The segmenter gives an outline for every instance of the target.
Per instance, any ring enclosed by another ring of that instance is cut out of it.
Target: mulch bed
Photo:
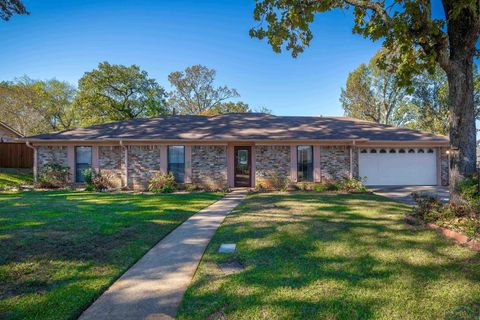
[[[426,223],[415,217],[407,215],[404,219],[407,224],[412,225],[421,225],[431,229],[435,230],[440,233],[444,236],[455,241],[455,242],[459,244],[467,247],[475,251],[480,252],[480,241],[470,238],[463,233],[439,226],[433,223]]]

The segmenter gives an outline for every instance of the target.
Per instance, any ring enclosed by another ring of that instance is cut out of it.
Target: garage
[[[389,185],[437,185],[437,173],[436,150],[433,148],[361,148],[359,155],[359,176],[366,179],[366,185],[376,185],[380,186]]]

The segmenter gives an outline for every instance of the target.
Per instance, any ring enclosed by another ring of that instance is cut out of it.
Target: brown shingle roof
[[[236,113],[216,116],[196,116],[186,115],[166,116],[144,119],[136,119],[81,128],[49,134],[44,134],[30,137],[26,140],[151,140],[225,140],[312,140],[316,139],[325,140],[338,140],[365,139],[377,141],[400,141],[448,142],[447,137],[401,128],[393,127],[356,119],[339,117],[276,116],[258,113]]]

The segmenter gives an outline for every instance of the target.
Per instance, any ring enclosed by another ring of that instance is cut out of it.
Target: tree
[[[220,103],[214,107],[208,109],[201,113],[201,114],[206,115],[214,115],[232,113],[244,113],[251,112],[249,105],[243,102],[233,102],[229,101],[231,102]]]
[[[91,125],[123,120],[161,115],[167,112],[165,99],[166,95],[165,90],[153,79],[148,77],[148,73],[135,65],[127,67],[122,65],[112,65],[106,62],[99,64],[98,68],[86,73],[79,81],[78,92],[74,102],[75,106],[75,110],[79,113],[80,123],[82,126]]]
[[[412,129],[444,135],[448,134],[449,113],[448,102],[448,82],[444,71],[437,67],[432,74],[426,71],[416,76],[413,81],[413,91],[409,103],[398,111],[402,118],[404,126]]]
[[[250,35],[260,39],[267,38],[274,51],[279,52],[284,46],[295,57],[308,46],[313,37],[310,28],[316,14],[338,8],[343,9],[353,8],[354,22],[353,32],[375,41],[380,39],[384,46],[391,54],[391,60],[402,82],[409,84],[413,74],[417,74],[424,70],[433,71],[437,62],[446,73],[449,85],[448,101],[450,113],[449,131],[451,148],[450,157],[450,188],[452,201],[456,202],[460,199],[456,187],[459,181],[475,172],[475,139],[476,135],[475,122],[473,60],[477,51],[476,46],[480,31],[480,2],[472,0],[461,1],[449,0],[442,0],[445,19],[436,19],[432,18],[431,0],[398,0],[394,2],[367,0],[337,0],[331,1],[315,0],[307,1],[285,0],[258,0],[254,12],[255,20],[265,22],[267,27],[262,23],[257,27],[250,30]]]
[[[44,81],[34,80],[26,76],[13,81],[0,83],[0,108],[2,116],[2,120],[25,135],[37,134],[73,128],[76,123],[76,118],[72,106],[72,102],[75,95],[75,88],[66,82],[62,82],[54,79]]]
[[[22,2],[23,1],[17,0],[0,0],[0,19],[7,21],[15,14],[29,14]]]
[[[77,116],[73,107],[73,103],[76,93],[76,88],[67,82],[52,79],[52,80],[43,81],[41,82],[43,98],[43,115],[47,122],[50,126],[52,131],[56,131],[70,129],[76,127],[78,120]]]
[[[177,71],[169,74],[168,79],[174,89],[170,94],[169,105],[176,112],[183,114],[202,114],[215,112],[221,110],[221,105],[227,100],[240,96],[235,89],[231,89],[226,86],[215,87],[214,83],[216,71],[201,65],[195,65],[185,69],[184,71]]]
[[[377,62],[381,53],[380,51],[371,60],[368,66],[363,64],[349,74],[346,85],[346,89],[342,88],[340,100],[346,116],[375,122],[390,125],[400,125],[397,116],[397,110],[406,104],[406,89],[400,85],[395,73],[389,72],[378,67]]]
[[[48,132],[50,128],[45,120],[42,108],[44,94],[42,84],[27,77],[23,77],[14,81],[4,82],[0,82],[0,113],[4,122],[25,136]]]

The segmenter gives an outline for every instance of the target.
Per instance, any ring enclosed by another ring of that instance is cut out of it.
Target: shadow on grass
[[[330,318],[341,319],[393,318],[444,318],[450,311],[460,307],[476,309],[480,300],[480,255],[455,245],[430,230],[411,231],[403,224],[403,216],[411,207],[374,195],[324,195],[308,193],[291,193],[278,195],[266,194],[255,195],[238,207],[218,231],[207,250],[194,282],[185,295],[179,314],[179,319],[203,319],[220,312],[229,319],[261,318],[304,319]],[[247,267],[243,272],[225,277],[214,265],[231,257],[216,252],[220,243],[237,243],[238,252],[234,257]]]
[[[163,237],[193,214],[220,198],[219,194],[204,193],[173,195],[148,195],[89,193],[55,191],[46,192],[0,193],[0,318],[19,318],[33,316],[37,318],[72,318],[79,314],[97,295]]]

